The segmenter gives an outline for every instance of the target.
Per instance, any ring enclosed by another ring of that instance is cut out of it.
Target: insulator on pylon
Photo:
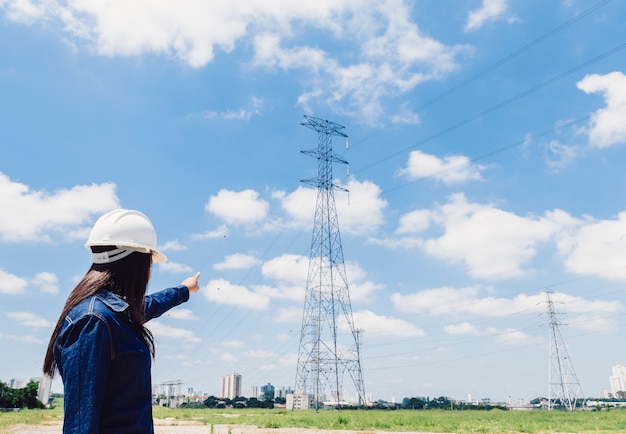
[[[349,144],[347,136],[346,139],[346,149],[349,149]]]

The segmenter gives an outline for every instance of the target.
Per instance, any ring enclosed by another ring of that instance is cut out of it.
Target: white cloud
[[[349,282],[349,288],[350,298],[352,302],[358,302],[363,303],[372,301],[371,296],[373,292],[384,289],[384,285],[383,285],[367,280],[368,275],[367,271],[358,264],[348,260],[345,264],[347,277]]]
[[[210,230],[203,233],[197,234],[192,234],[192,238],[197,240],[212,239],[223,238],[227,238],[229,233],[227,225],[221,225],[214,230]]]
[[[207,110],[201,112],[200,116],[205,119],[239,120],[249,120],[253,116],[257,116],[261,114],[260,109],[264,100],[254,97],[250,99],[247,107],[236,110],[230,110],[219,112]]]
[[[456,68],[456,58],[468,48],[457,46],[448,46],[423,34],[411,18],[411,3],[404,0],[327,0],[293,2],[256,0],[241,2],[207,2],[199,0],[181,0],[177,2],[143,2],[118,0],[104,2],[45,0],[5,0],[0,8],[9,19],[25,23],[41,22],[49,27],[56,26],[71,37],[70,43],[80,41],[102,56],[137,56],[153,54],[176,58],[193,67],[201,67],[214,59],[216,51],[230,52],[240,45],[253,46],[254,54],[249,66],[288,70],[299,69],[309,74],[305,78],[308,87],[298,99],[304,107],[313,102],[329,105],[344,113],[362,117],[370,123],[393,122],[415,122],[418,117],[400,103],[400,113],[385,107],[386,100],[400,96],[424,81],[440,78]],[[346,45],[352,55],[332,57],[323,47],[294,44],[309,32],[322,32],[331,45]],[[202,115],[213,118],[248,118],[258,113],[258,101],[253,100],[248,108],[223,112],[207,111]]]
[[[470,315],[481,318],[490,317],[506,318],[518,314],[524,314],[535,315],[547,312],[546,297],[544,293],[540,293],[533,295],[519,294],[512,298],[494,296],[479,286],[473,286],[458,289],[451,287],[442,287],[424,290],[409,294],[394,293],[391,297],[392,302],[397,310],[405,313],[443,316],[466,317]],[[620,302],[612,301],[593,301],[582,298],[561,293],[553,293],[551,297],[554,303],[558,303],[561,310],[568,313],[570,320],[577,318],[586,318],[586,321],[579,320],[568,322],[578,328],[589,329],[599,329],[598,321],[603,320],[602,328],[607,329],[615,325],[610,316],[621,315],[625,308]],[[503,333],[503,331],[491,329],[480,330],[475,326],[466,321],[459,324],[446,326],[445,331],[450,334],[459,334],[478,335]],[[515,331],[507,329],[501,339],[515,340],[524,338]]]
[[[295,301],[302,302],[304,297],[308,274],[309,258],[301,255],[285,254],[265,262],[262,267],[262,273],[265,278],[276,281],[276,287],[255,287],[255,290],[273,298],[289,299]],[[382,285],[367,280],[367,273],[359,264],[349,261],[345,263],[346,273],[349,283],[350,301],[363,302],[370,301],[370,296],[372,292],[382,289]]]
[[[366,336],[392,336],[409,337],[424,336],[424,331],[416,327],[411,323],[407,321],[395,318],[379,315],[369,310],[366,310],[353,313],[355,327],[365,332]]]
[[[409,233],[419,233],[428,229],[430,225],[432,214],[430,210],[415,210],[400,216],[399,224],[396,233],[400,234]]]
[[[405,176],[412,180],[427,178],[432,178],[443,182],[446,184],[460,183],[475,180],[481,180],[481,171],[486,167],[478,164],[473,164],[468,157],[460,155],[449,156],[442,158],[417,150],[410,153],[408,162],[406,167],[398,172],[399,175]]]
[[[158,321],[153,320],[146,323],[146,325],[155,336],[159,338],[170,338],[187,342],[191,342],[196,343],[202,341],[193,332],[184,329],[168,326]]]
[[[178,251],[187,250],[187,247],[179,242],[178,240],[173,240],[167,242],[161,246],[159,246],[159,250],[164,251]]]
[[[277,358],[277,354],[273,352],[266,350],[250,350],[245,352],[245,356],[255,359],[260,359]]]
[[[549,168],[554,172],[558,172],[568,167],[579,154],[579,150],[577,146],[563,144],[556,140],[553,140],[543,146],[548,155],[547,162]]]
[[[341,192],[335,192],[335,203],[341,232],[356,235],[371,235],[384,221],[383,211],[387,206],[387,202],[380,197],[382,192],[379,186],[369,181],[360,182],[351,178],[345,187],[349,190],[348,194]],[[290,194],[274,194],[275,198],[280,200],[283,208],[292,220],[291,224],[297,227],[311,229],[317,201],[317,189],[300,187]]]
[[[45,342],[41,339],[35,336],[31,335],[24,335],[20,336],[14,335],[7,335],[6,337],[17,342],[23,343],[36,344],[41,344]]]
[[[467,32],[479,29],[488,21],[496,21],[504,19],[508,22],[514,22],[516,19],[507,14],[509,7],[508,0],[483,0],[482,4],[480,8],[469,13],[465,26],[465,31]]]
[[[272,320],[279,323],[298,323],[298,324],[302,321],[303,313],[302,306],[297,307],[279,308],[274,312],[272,316]],[[293,332],[293,330],[289,330],[289,332]],[[299,332],[299,328],[297,331]]]
[[[447,204],[435,207],[429,214],[432,223],[442,227],[444,234],[436,238],[421,238],[419,244],[426,253],[451,263],[463,263],[469,275],[476,278],[497,279],[516,277],[528,272],[522,267],[536,255],[538,243],[549,241],[559,232],[580,223],[559,209],[538,217],[533,216],[523,217],[497,208],[490,204],[469,203],[463,194],[453,194]],[[401,227],[405,233],[411,228],[406,224]],[[423,229],[423,225],[418,224],[415,229]]]
[[[259,193],[249,189],[238,192],[222,189],[216,195],[211,197],[205,206],[205,210],[213,214],[231,224],[237,225],[253,223],[264,219],[267,215],[269,204],[265,201],[259,198]]]
[[[579,226],[561,234],[557,241],[559,251],[563,257],[565,266],[570,272],[586,275],[593,274],[601,274],[605,278],[622,281],[626,280],[626,212],[622,212],[613,220],[588,220]]]
[[[217,270],[229,270],[244,269],[248,269],[252,267],[261,263],[260,260],[251,255],[242,254],[236,253],[238,254],[227,255],[222,262],[214,264],[213,268]]]
[[[480,331],[476,326],[468,322],[462,322],[462,323],[444,326],[444,332],[448,334],[455,335],[468,335],[475,336],[480,335]]]
[[[242,348],[245,346],[245,342],[240,340],[230,340],[228,341],[224,341],[220,343],[222,347],[223,346],[229,348]]]
[[[194,270],[191,266],[170,261],[166,261],[168,262],[158,263],[159,270],[170,273],[175,274],[190,274],[194,272]]]
[[[91,221],[94,214],[98,214],[119,207],[119,203],[115,193],[116,187],[110,183],[76,186],[70,189],[64,189],[51,193],[44,191],[32,191],[28,186],[21,183],[11,181],[6,175],[0,173],[0,201],[3,205],[0,209],[0,240],[9,242],[38,241],[50,241],[50,232],[61,232],[66,237],[72,238],[78,236],[79,227]]]
[[[40,272],[32,279],[32,284],[38,287],[43,292],[53,294],[58,294],[60,289],[59,286],[59,282],[57,277],[55,274],[48,272]]]
[[[593,93],[599,93],[603,95],[606,103],[606,107],[598,110],[592,115],[592,119],[589,128],[589,141],[592,146],[600,148],[626,143],[626,124],[624,120],[626,117],[626,75],[620,71],[604,74],[606,75],[594,74],[585,76],[582,80],[577,83],[578,88],[588,94]]]
[[[189,309],[177,307],[179,308],[169,310],[165,316],[175,319],[186,320],[196,320],[199,318]]]
[[[30,312],[18,311],[20,312],[11,312],[7,313],[8,317],[17,321],[20,325],[29,327],[40,328],[51,328],[54,324],[42,317],[34,313]]]
[[[20,294],[24,292],[28,286],[28,281],[25,279],[10,273],[4,271],[0,268],[0,294]]]
[[[523,344],[540,343],[544,342],[544,338],[532,336],[520,330],[512,328],[499,329],[495,327],[487,327],[481,330],[473,324],[466,322],[448,325],[444,326],[444,332],[451,335],[473,336],[480,337],[492,337],[496,343],[507,345]]]
[[[306,283],[309,261],[307,257],[300,255],[288,254],[284,254],[265,262],[262,267],[262,273],[264,277],[278,281],[286,285],[299,285],[304,286]]]
[[[235,305],[254,310],[263,310],[268,308],[270,300],[269,297],[250,290],[243,286],[234,284],[224,279],[214,279],[203,286],[200,292],[211,302],[221,303]]]

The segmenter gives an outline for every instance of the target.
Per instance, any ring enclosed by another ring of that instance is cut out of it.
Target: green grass
[[[0,412],[0,433],[6,432],[6,429],[11,426],[18,424],[28,424],[37,425],[52,421],[61,421],[63,418],[63,407],[61,402],[61,406],[53,409],[39,410],[33,410],[23,409],[18,412]]]
[[[197,421],[206,425],[253,425],[262,428],[313,428],[330,430],[391,431],[403,431],[408,432],[425,431],[447,433],[590,433],[626,433],[626,411],[605,411],[601,412],[579,411],[573,413],[557,411],[504,411],[500,410],[482,411],[446,411],[440,410],[418,411],[403,410],[391,411],[378,410],[360,411],[337,411],[327,410],[316,412],[312,410],[299,411],[251,409],[243,410],[237,409],[233,410],[197,409],[192,410],[160,408],[154,408],[154,417]]]
[[[545,434],[557,432],[561,433],[602,434],[626,432],[626,410],[617,410],[596,412],[588,411],[567,412],[555,411],[503,411],[499,410],[483,411],[447,411],[439,410],[417,411],[406,410],[388,411],[381,410],[357,411],[309,410],[299,411],[254,409],[171,409],[154,406],[154,418],[159,419],[171,418],[175,421],[194,421],[208,426],[221,425],[232,425],[232,434],[238,434],[237,425],[250,425],[262,428],[313,428],[336,431],[341,430],[354,430],[366,432],[379,431],[396,431],[413,432],[424,431],[444,433],[518,433]],[[49,410],[23,410],[13,413],[0,413],[0,433],[6,433],[8,427],[18,424],[38,424],[62,420],[62,405],[57,404],[56,408]]]

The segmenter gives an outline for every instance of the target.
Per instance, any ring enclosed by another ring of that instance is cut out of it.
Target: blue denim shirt
[[[106,289],[76,305],[66,317],[55,344],[54,357],[64,385],[64,433],[153,433],[151,375],[151,356],[147,347],[130,326],[125,310],[130,306],[122,299]],[[188,287],[178,286],[145,296],[145,315],[146,321],[157,317],[189,299]]]

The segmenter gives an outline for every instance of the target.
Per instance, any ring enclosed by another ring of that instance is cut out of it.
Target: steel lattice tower
[[[545,292],[551,333],[550,344],[549,390],[548,403],[549,408],[553,408],[553,402],[559,401],[566,410],[572,411],[576,409],[577,402],[583,399],[582,390],[577,378],[574,368],[559,330],[560,321],[559,323],[550,291]]]
[[[317,196],[306,289],[297,367],[295,393],[304,396],[313,396],[316,410],[327,395],[340,406],[344,374],[348,373],[352,378],[357,393],[359,406],[365,405],[365,398],[360,357],[360,332],[354,325],[334,195],[334,189],[349,191],[333,182],[333,163],[347,164],[347,161],[338,156],[332,149],[332,136],[348,137],[343,131],[344,126],[314,117],[304,116],[306,120],[300,124],[318,132],[318,148],[300,151],[318,160],[318,177],[301,181],[317,187]]]

